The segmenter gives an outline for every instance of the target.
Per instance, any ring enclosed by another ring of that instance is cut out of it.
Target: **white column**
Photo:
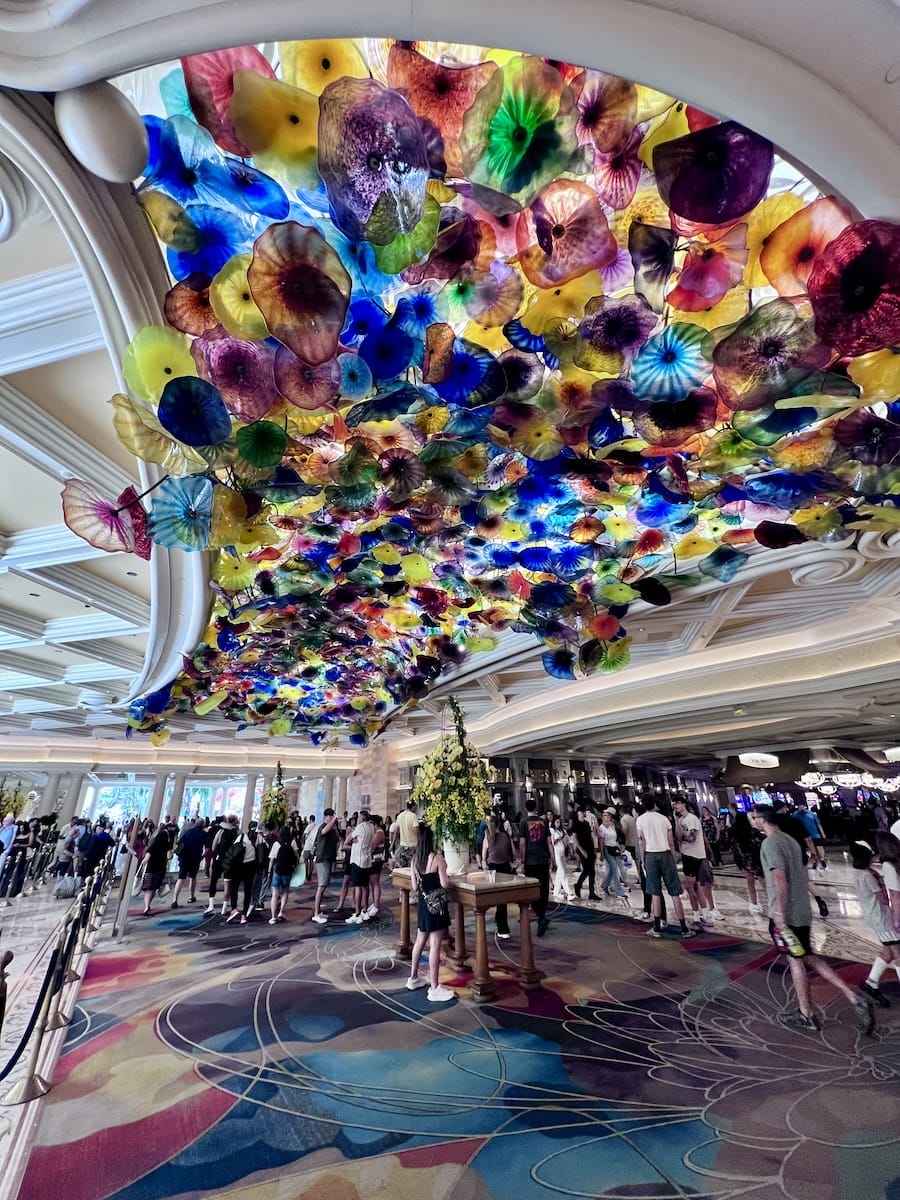
[[[156,774],[147,817],[157,825],[160,821],[168,779],[168,774],[165,770]]]
[[[241,829],[246,830],[247,826],[252,818],[252,813],[257,780],[257,772],[252,771],[248,773],[241,819]]]
[[[187,776],[187,772],[177,770],[174,774],[174,780],[173,791],[169,801],[169,812],[171,816],[176,822],[180,822],[180,815]]]
[[[86,773],[74,771],[70,774],[58,821],[60,829],[68,824],[74,816],[80,815],[80,801]],[[60,778],[59,773],[50,773],[44,791],[42,802],[42,810],[46,813],[52,812],[57,798]]]
[[[41,794],[36,805],[36,813],[43,816],[52,814],[55,810],[56,805],[60,790],[60,785],[63,773],[59,771],[48,771],[46,782],[41,790]],[[72,788],[70,783],[63,805],[63,810],[60,814],[60,826],[64,825],[68,818],[64,819],[63,814],[66,810],[72,794]],[[79,777],[73,772],[73,777],[83,779],[83,772]]]
[[[343,815],[347,805],[347,789],[348,781],[346,776],[335,776],[332,792],[332,806],[338,815]]]

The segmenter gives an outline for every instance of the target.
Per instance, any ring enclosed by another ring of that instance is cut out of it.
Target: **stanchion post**
[[[29,1102],[46,1094],[50,1090],[51,1084],[37,1073],[37,1069],[54,987],[48,986],[42,1001],[41,1009],[33,1037],[33,1043],[24,1078],[12,1088],[3,1101],[4,1105],[16,1105]],[[54,957],[59,952],[55,948]]]
[[[61,928],[57,946],[58,962],[53,983],[50,989],[52,998],[45,1026],[46,1031],[65,1027],[69,1023],[69,1019],[61,1011],[62,992],[64,987],[67,955],[68,928],[72,921],[71,915],[67,915]]]

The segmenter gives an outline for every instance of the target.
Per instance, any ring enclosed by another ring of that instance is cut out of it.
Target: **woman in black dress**
[[[450,923],[447,893],[447,868],[445,858],[435,850],[433,833],[427,823],[419,823],[416,851],[411,864],[412,886],[418,893],[418,930],[412,953],[410,976],[406,984],[408,991],[428,986],[427,1000],[437,1003],[455,999],[455,992],[440,984],[439,977],[441,944],[446,936]],[[418,974],[421,955],[427,939],[429,946],[429,978],[425,979]]]

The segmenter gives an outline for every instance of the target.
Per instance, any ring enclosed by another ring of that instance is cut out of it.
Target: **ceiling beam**
[[[0,375],[8,375],[104,348],[105,344],[93,304],[80,269],[74,264],[23,277],[0,285]]]
[[[497,676],[490,674],[479,675],[478,682],[479,686],[487,693],[496,706],[500,706],[506,703],[506,697],[500,687]]]
[[[65,669],[63,665],[50,664],[37,661],[19,653],[5,651],[0,653],[0,666],[6,670],[48,681],[61,681],[65,675]]]
[[[92,607],[128,621],[137,626],[146,627],[150,621],[150,609],[148,604],[129,592],[93,575],[76,565],[61,564],[39,570],[31,569],[15,569],[16,574],[41,584]]]
[[[113,461],[4,380],[0,378],[0,445],[52,478],[62,482],[74,477],[94,485],[112,499],[135,480]]]

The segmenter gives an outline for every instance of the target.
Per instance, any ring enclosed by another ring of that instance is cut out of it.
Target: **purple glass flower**
[[[321,95],[318,134],[318,168],[325,185],[334,222],[347,237],[386,246],[400,234],[408,234],[422,219],[429,168],[428,153],[420,122],[401,93],[372,80],[344,77],[327,86]]]
[[[266,415],[278,398],[274,375],[274,352],[271,346],[264,343],[247,342],[219,334],[212,330],[195,339],[191,349],[200,377],[215,386],[220,393],[230,413],[239,420],[252,423]]]
[[[774,161],[773,144],[735,122],[725,122],[697,130],[682,137],[661,143],[653,149],[653,163],[658,189],[663,199],[673,212],[689,221],[719,226],[740,219],[765,197]]]
[[[644,299],[636,294],[617,298],[603,297],[588,304],[589,311],[579,326],[580,346],[574,360],[585,369],[607,369],[612,356],[630,360],[639,352],[657,325],[658,318]]]

